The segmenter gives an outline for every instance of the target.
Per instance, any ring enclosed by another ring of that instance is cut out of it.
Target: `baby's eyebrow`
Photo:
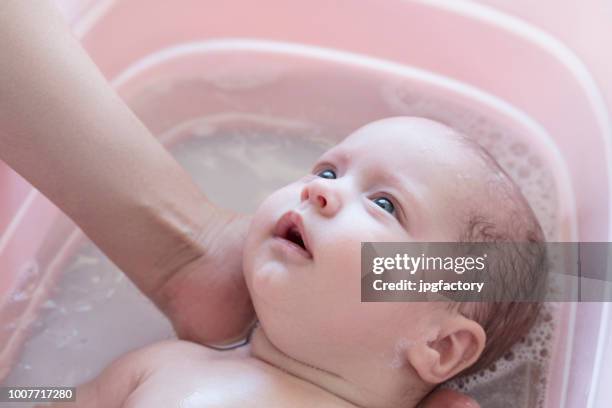
[[[372,177],[383,180],[383,184],[386,184],[395,189],[400,193],[401,197],[397,197],[401,199],[401,201],[406,203],[409,208],[405,208],[405,211],[410,212],[414,214],[415,209],[420,210],[421,206],[418,201],[415,193],[406,187],[407,182],[395,174],[387,172],[378,171],[374,171],[371,176]]]
[[[345,152],[340,151],[332,148],[332,149],[328,151],[321,156],[317,162],[325,162],[337,164],[340,167],[346,167],[350,162],[350,154]]]
[[[391,179],[390,184],[398,190],[401,194],[404,199],[408,201],[413,201],[414,199],[412,192],[405,188],[405,182],[400,181],[397,177],[391,175]]]

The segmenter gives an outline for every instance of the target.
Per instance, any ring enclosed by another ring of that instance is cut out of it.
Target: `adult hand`
[[[251,217],[240,215],[217,209],[211,221],[203,232],[200,240],[203,254],[172,274],[152,297],[171,321],[179,338],[209,345],[219,345],[236,341],[245,336],[255,320],[255,314],[242,271],[242,250]]]
[[[462,393],[447,389],[437,389],[426,398],[419,406],[421,408],[479,408],[480,406],[476,401]]]

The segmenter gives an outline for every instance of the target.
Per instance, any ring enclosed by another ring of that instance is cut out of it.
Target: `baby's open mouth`
[[[293,246],[303,252],[304,255],[311,258],[312,254],[309,249],[301,216],[297,212],[289,211],[282,216],[277,223],[274,230],[274,236],[286,240]]]

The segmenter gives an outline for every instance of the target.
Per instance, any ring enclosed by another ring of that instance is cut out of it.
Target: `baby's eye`
[[[395,208],[392,202],[388,199],[384,197],[373,198],[373,202],[384,210],[390,213],[390,214],[394,214],[395,212]]]
[[[322,178],[329,179],[336,179],[337,177],[334,171],[330,169],[325,169],[317,173],[317,176]]]

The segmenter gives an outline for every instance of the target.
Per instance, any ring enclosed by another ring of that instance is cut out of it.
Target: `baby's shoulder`
[[[79,387],[77,393],[80,401],[97,406],[112,407],[131,406],[125,402],[133,400],[133,396],[147,384],[152,383],[162,384],[172,379],[180,381],[180,374],[192,372],[199,367],[205,366],[205,362],[214,358],[214,351],[190,342],[175,340],[169,340],[156,343],[130,352],[117,359],[104,369],[102,373],[95,379]]]

